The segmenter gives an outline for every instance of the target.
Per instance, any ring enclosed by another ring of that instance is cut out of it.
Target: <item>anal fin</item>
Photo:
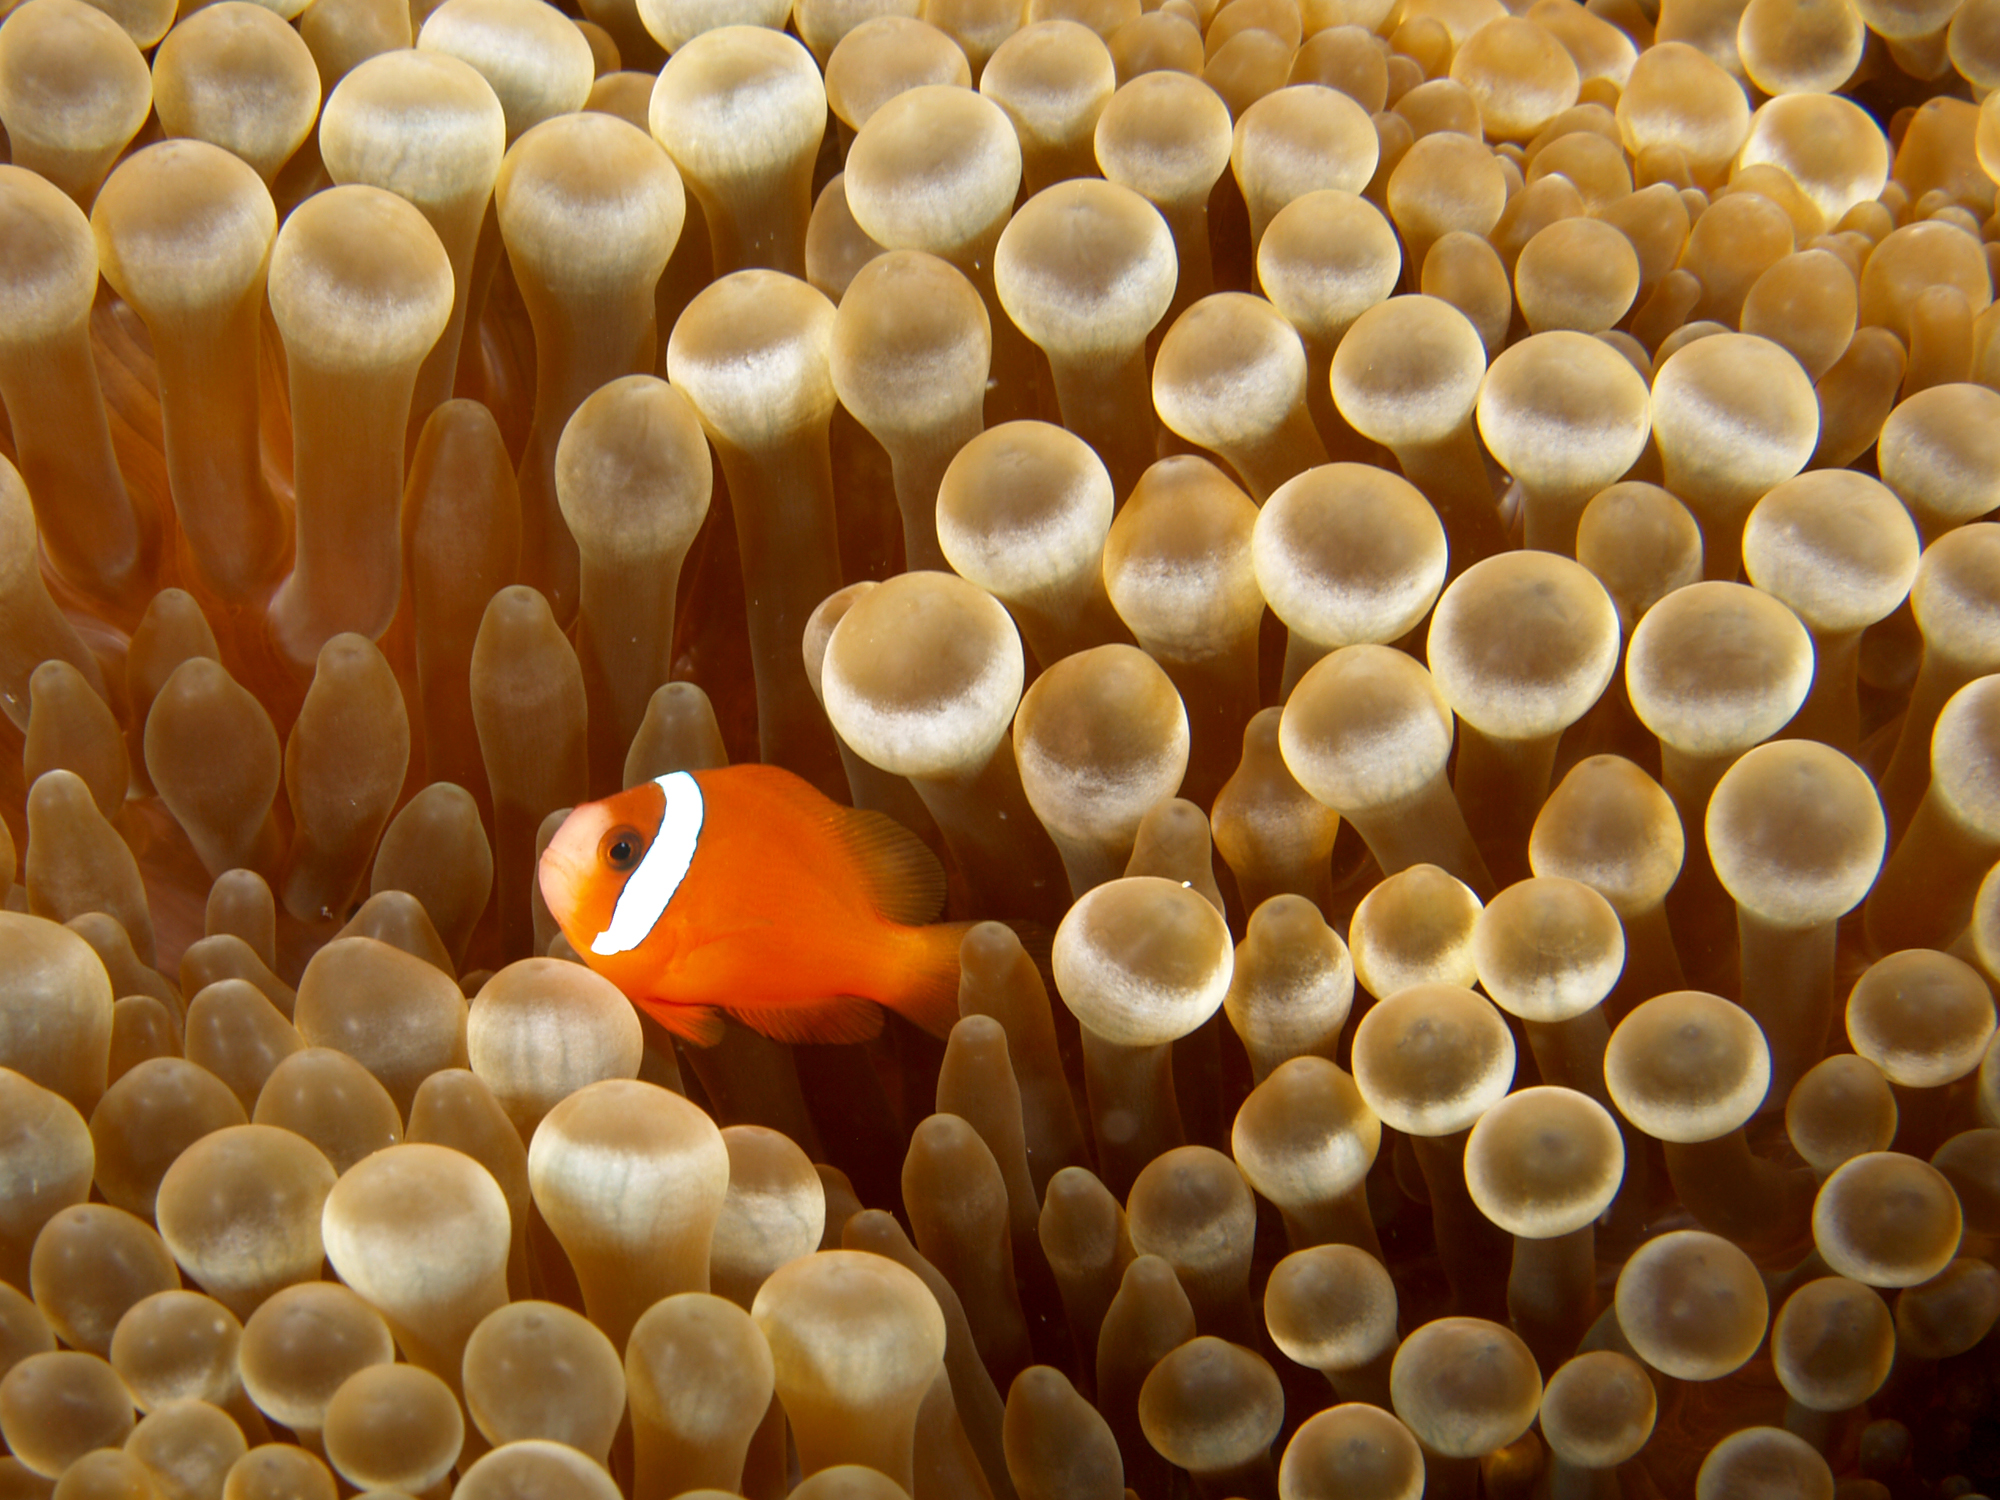
[[[803,1003],[770,1005],[751,1009],[730,1009],[729,1016],[772,1040],[788,1043],[851,1043],[869,1041],[879,1034],[883,1025],[881,1008],[873,1001],[853,996],[837,996]]]

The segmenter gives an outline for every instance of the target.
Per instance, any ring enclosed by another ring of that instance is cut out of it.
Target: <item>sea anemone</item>
[[[1071,1500],[1576,1495],[1956,1496],[2000,1487],[2000,1057],[1993,989],[2000,952],[1999,104],[1993,2],[1618,0],[745,0],[314,0],[298,3],[21,0],[0,25],[0,1489],[31,1495],[383,1496]],[[960,949],[959,1020],[936,1037],[893,1015],[876,1041],[787,1045],[734,1018],[694,1046],[581,962],[541,896],[537,861],[572,807],[665,774],[753,760],[779,765],[928,845]]]

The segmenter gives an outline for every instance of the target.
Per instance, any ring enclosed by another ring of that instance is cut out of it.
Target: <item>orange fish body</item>
[[[944,903],[944,873],[920,840],[885,815],[842,807],[797,776],[774,766],[742,766],[671,774],[571,812],[543,854],[538,877],[549,909],[578,955],[672,1032],[704,1046],[720,1038],[720,1011],[779,1041],[862,1041],[879,1032],[883,1005],[942,1037],[957,1019],[958,946],[967,924],[928,924]]]

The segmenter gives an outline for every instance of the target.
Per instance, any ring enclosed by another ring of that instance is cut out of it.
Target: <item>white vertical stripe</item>
[[[602,957],[634,950],[649,937],[686,876],[695,853],[704,820],[704,803],[698,784],[690,773],[681,771],[654,778],[665,797],[660,827],[617,898],[609,926],[592,940],[591,951]]]

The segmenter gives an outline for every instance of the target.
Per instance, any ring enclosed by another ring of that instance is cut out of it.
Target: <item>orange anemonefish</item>
[[[721,769],[668,773],[615,796],[576,808],[556,832],[539,864],[540,890],[565,936],[584,961],[675,1034],[705,1046],[720,1039],[722,1011],[776,1041],[852,1043],[876,1035],[885,1005],[942,1038],[958,1018],[958,947],[968,923],[927,925],[944,904],[945,874],[922,841],[884,814],[841,807],[798,776],[777,767],[749,764]]]

